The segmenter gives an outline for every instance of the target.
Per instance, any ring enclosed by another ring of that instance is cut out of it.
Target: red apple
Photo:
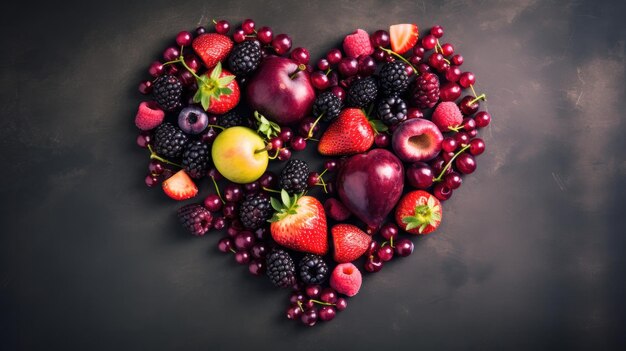
[[[263,115],[281,125],[289,125],[294,124],[310,113],[311,108],[315,98],[315,92],[311,82],[310,76],[303,65],[299,65],[292,59],[274,56],[269,56],[264,60],[254,76],[249,81],[246,88],[248,102],[253,109],[258,111]]]

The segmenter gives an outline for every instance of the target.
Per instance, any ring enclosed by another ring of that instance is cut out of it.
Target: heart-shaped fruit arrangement
[[[277,287],[292,289],[286,315],[312,327],[318,320],[329,321],[347,307],[347,298],[357,294],[362,284],[361,271],[377,272],[391,259],[410,255],[414,247],[410,237],[435,232],[442,219],[442,205],[462,183],[462,176],[476,170],[475,156],[482,154],[486,144],[476,135],[492,118],[478,107],[486,95],[477,96],[474,89],[475,75],[461,70],[463,59],[449,43],[440,44],[444,28],[435,25],[420,41],[416,24],[400,24],[369,34],[360,28],[343,39],[343,50],[332,49],[312,67],[308,50],[300,47],[291,50],[291,38],[284,34],[275,35],[270,27],[259,28],[249,18],[231,35],[228,21],[214,21],[214,33],[201,26],[194,33],[183,31],[176,36],[176,44],[165,49],[162,61],[154,61],[148,69],[152,79],[140,83],[139,90],[148,97],[139,107],[134,122],[141,131],[136,143],[150,151],[149,173],[145,181],[150,188],[160,184],[166,195],[177,201],[195,199],[178,210],[179,221],[195,236],[203,236],[212,229],[227,234],[217,243],[220,251],[233,255],[237,263],[247,266],[251,275],[266,276]],[[311,169],[306,161],[291,156],[312,144],[326,160],[320,173]],[[203,199],[197,199],[199,183],[216,190]],[[276,173],[267,170],[270,160],[276,162]],[[461,98],[464,88],[472,92]]]

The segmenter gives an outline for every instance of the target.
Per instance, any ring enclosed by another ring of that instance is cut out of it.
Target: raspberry
[[[180,221],[186,229],[187,228],[194,236],[203,236],[211,228],[212,220],[212,216],[210,212],[200,204],[189,204],[179,209],[177,213]]]
[[[330,278],[330,286],[339,293],[352,297],[358,293],[362,283],[362,277],[360,272],[354,264],[350,263],[344,263],[336,266]]]
[[[431,108],[438,102],[440,93],[439,89],[440,85],[437,75],[428,72],[419,76],[415,81],[413,90],[411,93],[410,103],[418,108],[423,109]]]
[[[135,119],[135,123],[137,127],[141,130],[145,131],[153,129],[160,125],[163,121],[165,114],[159,107],[155,102],[142,102],[139,106]]]
[[[362,55],[371,55],[374,51],[370,41],[370,38],[367,32],[361,29],[357,29],[356,31],[349,35],[345,36],[343,43],[343,47],[344,51],[347,56],[356,58]]]
[[[448,132],[450,127],[456,127],[460,125],[463,121],[463,116],[457,105],[453,102],[441,102],[435,109],[432,116],[432,122],[443,132]]]

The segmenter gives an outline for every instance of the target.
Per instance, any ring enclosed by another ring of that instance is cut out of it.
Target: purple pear
[[[338,195],[345,206],[356,216],[371,228],[376,228],[380,226],[399,200],[403,190],[404,182],[404,172],[402,163],[395,155],[384,149],[374,149],[367,153],[352,156],[344,163],[339,172],[336,182]]]

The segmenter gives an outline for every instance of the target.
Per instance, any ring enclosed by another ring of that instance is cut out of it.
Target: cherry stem
[[[235,254],[236,252],[233,248],[229,248],[230,251]]]
[[[468,144],[464,146],[448,161],[448,162],[439,175],[439,176],[433,179],[433,182],[437,182],[441,181],[443,177],[446,172],[451,166],[452,163],[457,157],[459,155],[469,148],[471,146]]]
[[[279,149],[281,148],[277,149],[275,155],[273,156],[268,156],[269,159],[273,160],[277,158],[279,153],[281,149]]]
[[[262,187],[263,190],[269,192],[277,193],[281,193],[282,192],[274,189],[273,189],[265,187]]]
[[[327,77],[329,75],[332,70],[331,68],[328,68],[325,74]]]
[[[486,94],[482,93],[484,94],[479,95],[481,96],[476,96],[475,99],[471,100],[470,103],[471,104],[473,104],[480,100],[486,100]]]
[[[225,202],[222,197],[218,186],[216,182],[214,177],[212,176],[210,177],[215,188],[216,192],[222,203],[223,204],[225,204]]]
[[[325,113],[323,113],[319,115],[312,125],[307,135],[307,140],[312,138],[314,131],[315,128],[320,120],[324,114]]]
[[[297,301],[297,304],[301,311],[304,312],[304,307],[303,309],[302,303],[301,301]]]
[[[462,125],[458,125],[460,126],[452,127],[448,127],[449,132],[450,131],[457,132],[457,134],[460,130],[464,129],[464,126]]]
[[[290,74],[290,79],[294,79],[299,72],[302,71],[306,70],[306,65],[302,64],[299,64],[297,68],[298,68],[291,76]]]
[[[443,49],[441,45],[440,44],[439,40],[437,39],[435,48],[435,52],[439,54],[438,47],[441,52],[440,52],[442,55],[443,56]],[[444,61],[449,64],[450,64],[450,61],[444,57],[443,57]]]
[[[335,306],[335,304],[321,301],[313,299],[308,300],[314,303],[326,306]]]
[[[392,50],[384,48],[381,46],[379,46],[379,48],[389,54],[391,54],[397,57],[404,62],[410,66],[413,70],[417,77],[418,74],[419,76],[418,70],[405,58],[401,55],[397,53]]]
[[[395,248],[394,244],[393,243],[393,237],[390,237],[389,241],[386,241],[381,244],[381,248],[388,244],[389,244],[390,247]]]
[[[183,168],[183,166],[165,159],[159,156],[152,148],[150,144],[148,144],[148,149],[150,152],[150,159],[154,159],[167,164],[175,166],[181,168]]]
[[[211,127],[216,128],[223,130],[225,130],[225,128],[221,126],[217,125],[208,124],[207,127]]]

